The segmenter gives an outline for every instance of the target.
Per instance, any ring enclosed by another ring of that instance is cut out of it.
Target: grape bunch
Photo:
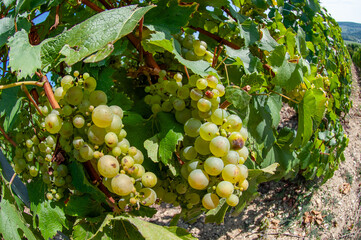
[[[182,46],[181,52],[184,58],[191,61],[204,60],[210,63],[212,63],[213,59],[213,55],[212,52],[208,51],[207,48],[207,43],[203,41],[199,40],[196,40],[192,34],[185,34],[184,36],[182,35],[177,35],[175,36]]]

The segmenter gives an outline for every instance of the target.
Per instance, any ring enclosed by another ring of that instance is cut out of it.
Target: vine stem
[[[4,129],[0,126],[0,130],[4,137],[15,147],[17,147],[17,144],[5,133]]]
[[[39,87],[43,87],[44,83],[43,83],[36,81],[21,81],[23,82],[18,82],[5,85],[0,85],[0,90],[6,89],[19,86],[24,85],[34,85]]]
[[[27,89],[24,84],[20,86],[22,87],[21,88],[24,92],[27,97],[30,101],[35,107],[37,111],[38,111],[41,116],[43,116],[43,115],[39,107],[35,101],[32,97]]]
[[[39,75],[41,76],[41,82],[44,83],[43,87],[46,95],[53,109],[59,109],[60,107],[59,103],[56,100],[54,94],[52,90],[52,88],[48,80],[47,76],[43,75]]]

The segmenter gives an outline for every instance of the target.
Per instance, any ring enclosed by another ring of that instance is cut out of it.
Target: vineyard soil
[[[303,239],[361,239],[361,211],[360,207],[361,191],[361,123],[361,73],[353,64],[352,68],[353,82],[352,95],[353,107],[343,121],[343,125],[350,140],[345,153],[346,160],[342,162],[339,169],[332,178],[322,185],[320,180],[311,181],[307,182],[299,178],[292,181],[269,182],[259,186],[260,196],[251,203],[239,217],[233,217],[229,213],[221,225],[204,223],[204,216],[194,223],[181,222],[177,224],[187,229],[195,236],[202,240],[211,239]],[[180,212],[180,208],[173,208],[168,205],[157,206],[158,212],[150,221],[163,225],[168,225],[174,215]],[[293,111],[287,105],[282,112],[284,124],[293,125],[296,118],[292,117]]]

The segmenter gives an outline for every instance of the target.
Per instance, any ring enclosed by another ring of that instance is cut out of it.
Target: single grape
[[[142,179],[142,183],[145,187],[149,187],[150,188],[155,186],[157,182],[157,177],[154,173],[150,172],[147,172],[143,174]]]
[[[239,182],[241,182],[245,180],[248,176],[248,170],[247,166],[246,166],[242,164],[239,164],[237,165],[240,170],[240,174],[241,176]]]
[[[232,183],[228,181],[222,181],[220,182],[219,182],[216,188],[216,192],[218,196],[224,198],[228,198],[234,191],[234,187]]]
[[[221,125],[224,123],[224,118],[225,120],[228,116],[228,114],[226,110],[219,108],[218,108],[214,111],[213,112],[211,116],[211,119],[214,124]]]
[[[200,169],[194,169],[188,176],[188,182],[191,187],[195,189],[200,190],[206,189],[209,183],[209,179],[208,174],[204,171]]]
[[[240,170],[237,165],[233,164],[229,164],[225,166],[222,172],[222,176],[223,180],[228,181],[232,183],[235,183],[239,181],[241,177],[241,173]]]
[[[111,109],[108,106],[104,105],[99,105],[93,110],[92,115],[92,120],[95,125],[102,128],[105,128],[110,126],[112,122],[113,118],[113,113]]]
[[[63,99],[66,93],[66,91],[64,91],[63,87],[59,87],[55,89],[54,94],[55,100],[59,102],[59,101]]]
[[[91,92],[89,96],[89,100],[91,104],[92,105],[96,107],[96,106],[101,105],[105,105],[107,102],[107,97],[105,93],[103,91],[99,90],[94,90],[96,91]]]
[[[204,195],[202,199],[202,204],[204,208],[209,209],[207,210],[213,209],[217,207],[219,203],[219,199],[217,195],[212,193],[208,193]]]
[[[89,160],[93,159],[94,149],[90,146],[88,144],[84,144],[79,150],[80,156],[85,160]]]
[[[117,146],[118,142],[118,138],[117,134],[116,134],[113,132],[109,132],[105,135],[104,139],[104,143],[105,142],[107,146],[112,148]]]
[[[237,153],[238,153],[240,157],[244,159],[244,161],[248,158],[249,152],[248,148],[245,146],[244,147],[238,150],[237,149]]]
[[[59,115],[58,115],[54,113],[50,113],[45,119],[45,127],[48,132],[52,134],[58,133],[60,130],[62,126],[62,120]]]
[[[74,79],[71,75],[68,75],[64,76],[61,80],[61,88],[62,86],[65,91],[66,91],[71,88],[74,84]]]
[[[77,86],[74,86],[67,90],[67,91],[65,95],[65,98],[68,104],[75,106],[80,104],[83,99],[83,91],[81,87]]]
[[[193,146],[188,146],[184,148],[182,153],[183,153],[184,158],[188,160],[192,160],[196,158],[197,156],[197,152]]]
[[[130,194],[133,191],[134,185],[130,177],[124,174],[117,174],[111,181],[111,186],[114,192],[115,193],[120,196],[126,196]]]
[[[128,169],[132,167],[134,164],[134,160],[131,156],[128,155],[124,156],[121,160],[121,164],[123,168],[128,168]]]
[[[63,122],[63,124],[59,133],[60,133],[61,136],[67,138],[72,136],[73,134],[73,124],[71,122],[65,121],[67,122]]]
[[[218,84],[218,80],[217,77],[213,76],[214,75],[209,75],[206,79],[208,83],[208,86],[211,88],[216,88]]]
[[[164,101],[161,106],[162,111],[166,112],[170,112],[173,108],[173,104],[168,100],[166,101]]]
[[[220,97],[224,96],[225,92],[225,88],[223,84],[217,84],[216,89],[217,89],[219,93],[219,97]]]
[[[83,85],[85,90],[89,92],[93,92],[96,88],[97,84],[97,82],[93,77],[89,77],[87,78],[83,78],[85,79]]]
[[[242,127],[242,121],[240,117],[234,114],[231,114],[233,115],[229,115],[226,119],[226,121],[227,122],[223,123],[222,128],[230,132],[240,131]]]
[[[101,175],[105,177],[110,178],[115,177],[119,172],[120,167],[117,159],[114,157],[110,155],[105,155],[99,159],[97,165],[98,170]]]
[[[184,100],[188,98],[190,94],[189,87],[187,86],[183,86],[179,88],[177,92],[177,95],[179,98]]]
[[[185,198],[185,200],[193,205],[195,205],[199,203],[200,202],[200,198],[199,194],[195,193],[186,193]]]
[[[31,166],[29,169],[29,173],[32,177],[36,177],[38,174],[38,170],[35,166]]]
[[[101,145],[104,143],[104,139],[106,134],[106,130],[95,125],[93,125],[89,127],[87,135],[88,135],[88,139],[94,144]]]
[[[123,138],[120,142],[119,141],[117,146],[121,149],[122,153],[127,153],[130,146],[130,145],[129,141],[125,138]]]
[[[228,139],[222,136],[217,136],[210,141],[209,148],[212,154],[217,157],[221,157],[226,156],[230,149],[230,145]]]
[[[246,180],[241,181],[243,182],[239,182],[239,187],[241,191],[246,191],[247,190],[249,186],[249,182]]]
[[[207,80],[203,78],[199,78],[201,79],[198,79],[196,83],[196,87],[200,90],[205,90],[203,89],[207,88],[208,84]]]
[[[202,112],[209,112],[207,111],[211,110],[212,103],[208,100],[204,98],[200,98],[202,99],[198,100],[197,105],[198,110]]]
[[[207,122],[201,125],[199,132],[201,137],[206,141],[210,141],[215,137],[218,135],[219,135],[218,128],[216,124],[209,122]]]
[[[244,139],[240,132],[232,132],[228,138],[228,139],[230,143],[231,148],[235,150],[239,150],[239,149],[243,148],[244,144]]]
[[[111,105],[113,106],[108,107],[112,110],[113,114],[117,115],[122,119],[124,114],[122,108],[116,105]]]
[[[191,110],[187,108],[183,109],[185,110],[180,111],[176,111],[175,113],[175,117],[178,122],[184,125],[188,120],[192,117]]]
[[[190,172],[196,169],[203,169],[203,163],[202,161],[198,159],[195,159],[187,163],[187,168],[188,172]]]
[[[137,151],[135,155],[131,157],[133,157],[135,163],[138,164],[142,164],[144,160],[144,156],[142,152],[141,151],[137,149]]]
[[[225,165],[230,164],[238,164],[240,159],[239,155],[236,151],[232,150],[230,150],[223,158],[222,156],[222,160],[223,160]]]
[[[140,203],[145,206],[149,206],[155,203],[156,199],[157,199],[157,195],[155,191],[153,189],[149,188],[144,188],[139,191],[140,197]]]
[[[203,140],[200,136],[198,137],[197,137],[194,143],[194,148],[195,146],[196,151],[202,155],[207,155],[211,153],[210,150],[210,142],[208,141]]]
[[[175,110],[180,111],[184,110],[186,106],[184,100],[182,99],[176,98],[173,102],[173,106]]]
[[[56,177],[54,180],[54,184],[58,187],[64,186],[66,183],[64,178],[62,177]]]
[[[80,148],[84,143],[84,140],[80,137],[78,136],[74,138],[73,141],[73,146],[74,148],[79,150]]]
[[[202,124],[200,120],[194,118],[190,118],[185,124],[184,127],[184,131],[188,136],[193,137],[197,137],[199,135],[199,131]]]
[[[190,91],[190,95],[189,93],[191,99],[195,101],[196,101],[200,100],[203,96],[203,92],[200,90],[196,88],[194,88]]]
[[[204,169],[208,174],[212,176],[216,176],[220,174],[222,172],[224,165],[222,159],[215,157],[208,157],[204,163]]]
[[[118,135],[119,135],[121,130],[123,126],[122,120],[121,119],[118,115],[114,114],[113,113],[113,118],[111,123],[110,126],[106,127],[106,131],[109,132],[113,132]]]
[[[188,185],[184,183],[180,183],[176,185],[176,190],[178,194],[185,194],[187,192],[188,186]]]
[[[177,72],[174,76],[174,78],[177,82],[181,82],[183,77],[182,78],[182,74],[178,72],[178,74]]]
[[[246,141],[248,138],[248,132],[246,128],[242,127],[240,131],[240,133],[242,136],[244,141]]]
[[[230,206],[234,207],[238,205],[239,201],[239,197],[235,196],[237,195],[231,194],[230,196],[226,198],[226,203]]]
[[[132,168],[131,175],[134,179],[138,179],[142,177],[145,173],[145,168],[140,164],[134,164]]]

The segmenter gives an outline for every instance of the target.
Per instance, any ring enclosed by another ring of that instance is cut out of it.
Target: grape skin
[[[200,169],[194,169],[188,176],[188,182],[191,187],[195,189],[200,190],[206,189],[209,183],[209,179],[208,174],[204,171]]]
[[[212,193],[208,193],[204,195],[202,199],[202,204],[204,208],[209,209],[207,210],[213,209],[217,207],[219,203],[219,199],[217,195]]]
[[[120,196],[126,196],[130,194],[133,191],[134,187],[133,183],[131,179],[128,175],[124,174],[119,174],[112,178],[111,182],[111,186],[114,192],[115,193]]]

